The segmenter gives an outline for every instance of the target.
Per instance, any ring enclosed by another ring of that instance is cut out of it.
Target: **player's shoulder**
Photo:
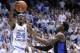
[[[55,35],[65,35],[61,32],[59,32]]]

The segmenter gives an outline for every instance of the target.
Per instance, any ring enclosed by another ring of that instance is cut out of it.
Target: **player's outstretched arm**
[[[45,40],[39,37],[36,37],[37,40],[46,45],[44,46],[32,46],[35,48],[40,50],[47,51],[51,49],[52,47],[53,49],[53,45],[60,39],[54,38],[56,39]]]
[[[27,22],[27,29],[29,34],[33,36],[31,37],[34,37],[40,42],[46,45],[48,44],[48,41],[44,39],[37,36],[38,35],[39,35],[36,31],[32,29],[32,24],[29,22]]]
[[[57,35],[53,36],[55,37],[49,40],[44,39],[36,35],[39,35],[36,31],[32,30],[32,24],[31,23],[27,23],[28,25],[27,24],[28,30],[28,32],[32,35],[34,35],[32,36],[36,38],[34,39],[38,39],[36,40],[43,44],[47,46],[43,47],[47,49],[45,50],[47,50],[51,49],[54,44],[58,41],[64,38],[64,35],[61,33],[55,34]],[[42,47],[33,46],[36,47],[34,48],[41,49]]]
[[[34,47],[41,50],[46,51],[47,51],[52,48],[53,48],[53,45],[58,41],[64,38],[64,35],[62,34],[56,34],[54,38],[49,40],[46,40],[41,38],[37,36],[36,37],[37,40],[46,45],[47,46],[32,46]]]
[[[38,40],[37,41],[41,42],[43,44],[48,46],[49,45],[54,45],[56,41],[60,40],[65,36],[61,33],[59,33],[54,36],[55,37],[49,40],[44,39],[38,36],[39,34],[36,32],[37,31],[32,29],[32,24],[28,22],[27,21],[28,32],[34,37],[36,37],[34,38]]]
[[[49,41],[53,41],[53,40],[57,41],[56,37],[55,39],[51,39],[48,41],[44,39],[39,37],[38,35],[40,35],[36,32],[37,31],[32,29],[32,24],[28,22],[27,25],[27,29],[29,34],[33,37],[39,42],[40,42],[45,45],[48,45]]]
[[[8,22],[10,26],[10,29],[13,29],[15,26],[15,21],[16,21],[13,17],[13,16],[15,5],[16,1],[15,3],[11,4],[9,13],[9,17]]]
[[[56,36],[52,39],[47,40],[42,38],[38,36],[35,36],[35,39],[38,39],[36,40],[43,44],[47,46],[52,45],[54,45],[55,42],[61,39],[57,36]]]

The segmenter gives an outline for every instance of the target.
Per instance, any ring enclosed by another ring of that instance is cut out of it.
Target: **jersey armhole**
[[[14,25],[9,27],[11,28],[9,29],[13,30],[14,30],[14,29],[16,26],[16,24],[12,24]]]

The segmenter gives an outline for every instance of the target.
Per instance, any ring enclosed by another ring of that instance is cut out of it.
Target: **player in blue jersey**
[[[46,51],[51,50],[49,49],[53,48],[54,45],[54,53],[67,53],[66,45],[66,41],[64,33],[66,31],[68,31],[69,26],[67,22],[63,22],[62,26],[61,24],[60,26],[57,30],[55,35],[52,39],[48,40],[46,40],[37,36],[34,36],[37,40],[45,45],[46,46],[32,46],[34,47],[41,50]]]

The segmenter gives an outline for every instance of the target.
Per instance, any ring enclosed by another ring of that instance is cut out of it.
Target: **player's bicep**
[[[60,39],[57,38],[52,38],[54,39],[50,39],[48,40],[46,45],[48,46],[53,45]]]
[[[58,41],[64,40],[65,38],[63,33],[59,33],[55,35],[52,39],[48,40],[49,42],[48,41],[49,44],[47,45],[53,45]]]

